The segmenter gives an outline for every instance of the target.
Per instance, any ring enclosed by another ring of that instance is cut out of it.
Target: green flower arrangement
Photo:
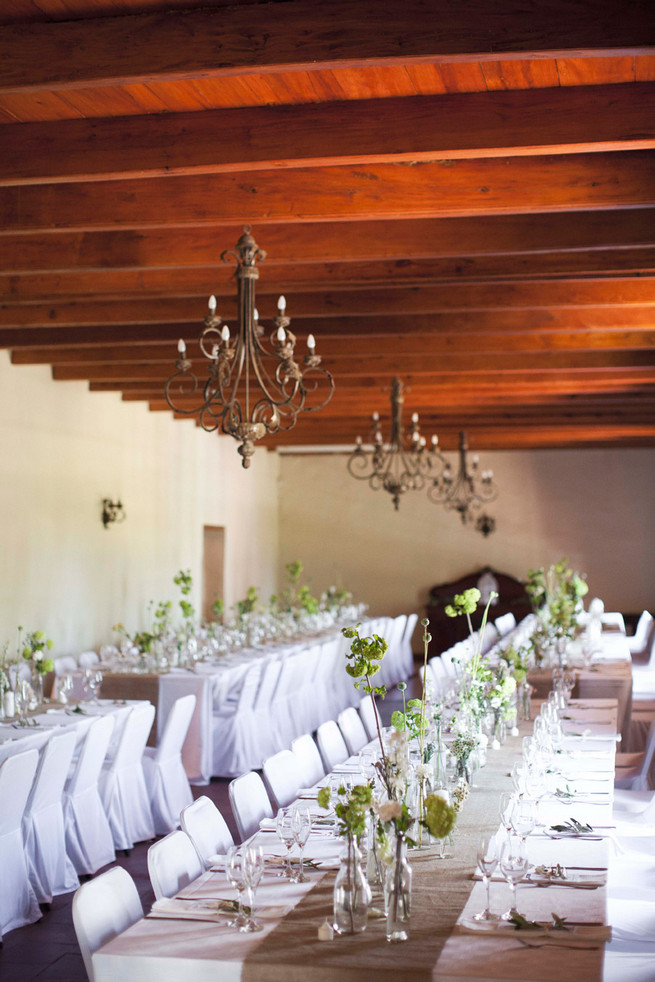
[[[447,837],[452,831],[455,826],[457,818],[457,810],[447,802],[443,796],[437,793],[432,793],[425,798],[423,816],[421,823],[430,833],[433,837],[439,839]]]
[[[342,837],[351,837],[359,843],[366,832],[366,821],[368,813],[372,810],[372,787],[368,785],[355,785],[348,793],[342,784],[338,789],[339,798],[335,806],[335,813],[337,817],[337,832]],[[329,787],[325,787],[318,793],[318,804],[325,809],[329,808],[331,796],[331,791]]]
[[[22,657],[26,660],[31,662],[33,667],[38,673],[43,675],[54,670],[54,663],[52,658],[46,657],[45,652],[53,648],[53,640],[46,638],[44,631],[38,630],[26,634],[22,648]],[[19,626],[19,649],[21,646],[21,638],[22,628]]]

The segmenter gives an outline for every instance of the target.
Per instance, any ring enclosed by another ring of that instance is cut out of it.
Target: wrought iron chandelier
[[[495,519],[484,512],[480,512],[482,505],[497,499],[498,490],[493,481],[493,473],[492,469],[479,470],[479,457],[474,456],[469,463],[467,456],[468,445],[465,432],[459,432],[459,459],[457,473],[453,473],[450,463],[446,462],[442,471],[431,483],[428,489],[428,496],[430,500],[458,513],[463,524],[472,526],[485,537],[495,530]]]
[[[238,326],[234,337],[217,312],[216,297],[209,297],[209,312],[198,340],[201,351],[209,363],[207,380],[202,385],[192,370],[192,364],[186,355],[186,344],[182,338],[178,343],[177,371],[165,383],[165,396],[169,406],[177,413],[198,417],[200,425],[208,432],[220,430],[238,440],[243,468],[249,467],[256,441],[281,429],[292,429],[300,413],[318,411],[328,403],[334,391],[334,382],[331,374],[321,366],[321,357],[316,354],[316,341],[311,333],[307,339],[307,350],[302,366],[294,359],[295,336],[289,329],[285,298],[281,295],[267,347],[255,302],[255,281],[260,277],[256,262],[265,260],[267,254],[257,246],[248,225],[233,250],[225,250],[220,257],[223,262],[236,262],[235,276],[238,284]],[[191,410],[177,400],[195,395],[200,388],[200,402]]]
[[[356,447],[347,462],[348,472],[358,480],[367,480],[373,490],[382,488],[391,494],[395,509],[399,510],[400,496],[410,490],[422,490],[430,478],[445,466],[446,462],[438,449],[438,438],[432,435],[430,448],[420,432],[418,414],[414,413],[411,418],[411,431],[409,446],[405,445],[402,423],[402,409],[404,401],[402,381],[397,377],[392,380],[391,395],[391,437],[388,444],[384,444],[379,415],[376,411],[372,417],[370,440],[373,445],[372,451],[365,451],[361,437],[357,436]]]

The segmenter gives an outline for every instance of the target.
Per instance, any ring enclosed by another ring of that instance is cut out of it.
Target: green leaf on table
[[[518,912],[513,912],[510,918],[510,923],[514,924],[516,930],[544,930],[543,925],[533,921],[531,921]]]
[[[565,924],[566,918],[561,917],[555,913],[551,911],[552,922],[552,926],[554,929],[567,931],[572,930]]]

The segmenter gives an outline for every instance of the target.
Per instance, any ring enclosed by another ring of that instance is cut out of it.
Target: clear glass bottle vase
[[[334,929],[338,934],[354,934],[363,932],[366,928],[371,897],[370,887],[361,866],[361,854],[354,837],[349,836],[340,861],[340,867],[335,881],[333,897]]]
[[[387,941],[394,943],[409,940],[410,930],[412,871],[407,858],[407,843],[403,836],[397,834],[393,846],[393,858],[387,867],[385,878],[385,890],[386,936]]]

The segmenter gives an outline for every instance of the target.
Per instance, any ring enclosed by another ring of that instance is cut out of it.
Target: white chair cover
[[[182,761],[182,749],[196,704],[196,696],[191,694],[177,699],[168,715],[162,736],[157,748],[145,748],[143,758],[143,769],[151,807],[155,834],[167,834],[179,825],[179,816],[182,809],[192,802],[193,798],[187,776]]]
[[[100,776],[99,785],[103,805],[108,819],[116,849],[130,850],[134,843],[154,838],[154,826],[143,769],[142,760],[145,747],[154,719],[155,709],[150,703],[133,707],[127,720],[114,758],[104,766]]]
[[[310,734],[304,734],[293,741],[291,748],[299,768],[302,786],[307,787],[312,787],[322,781],[326,774],[317,746]]]
[[[260,750],[263,758],[270,756],[285,746],[279,730],[275,700],[275,694],[283,663],[279,658],[270,658],[264,665],[253,708],[254,716],[257,722]]]
[[[305,694],[306,674],[305,651],[288,655],[283,661],[282,666],[274,696],[275,724],[282,747],[288,747],[294,739],[306,730]]]
[[[143,916],[143,908],[135,885],[129,873],[121,867],[115,867],[82,885],[75,894],[72,905],[73,921],[78,942],[90,982],[94,982],[93,953],[112,939],[119,935]]]
[[[78,663],[74,656],[62,656],[54,659],[54,671],[56,676],[60,676],[73,673],[78,671]]]
[[[261,766],[263,760],[257,722],[254,711],[254,703],[258,689],[261,671],[261,664],[253,664],[244,675],[238,699],[233,702],[227,701],[221,709],[213,712],[212,721],[213,761],[212,772],[213,776],[232,777]]]
[[[241,842],[258,830],[260,821],[264,818],[273,818],[273,811],[263,781],[257,773],[251,772],[230,782],[229,789],[229,798]]]
[[[99,664],[100,660],[99,655],[94,651],[84,651],[78,657],[78,661],[80,668],[85,669],[95,668]]]
[[[312,704],[312,719],[308,730],[313,731],[322,723],[334,718],[338,712],[346,704],[342,700],[342,694],[344,683],[339,681],[346,674],[344,669],[345,663],[342,653],[345,649],[340,638],[333,638],[322,645],[318,654],[318,664],[315,671]]]
[[[317,731],[317,743],[326,771],[327,772],[332,771],[338,764],[342,763],[347,759],[349,755],[347,746],[336,722],[329,721],[320,725]]]
[[[403,673],[402,678],[407,679],[412,675],[414,665],[412,641],[418,618],[418,613],[414,612],[407,616],[406,624],[401,641],[402,653],[402,667]]]
[[[80,884],[74,867],[66,853],[62,797],[77,740],[76,732],[70,731],[50,739],[43,749],[22,823],[30,879],[39,903],[50,903],[55,896],[75,890]]]
[[[504,637],[509,633],[516,628],[516,619],[514,614],[510,611],[502,615],[495,619],[494,623],[500,637]]]
[[[653,623],[653,618],[649,611],[644,609],[641,614],[637,623],[634,635],[625,638],[632,656],[643,656],[649,640],[650,633]]]
[[[202,796],[182,810],[180,817],[181,828],[191,840],[203,865],[208,868],[227,852],[228,848],[234,844],[232,835],[221,813],[214,803],[207,796]]]
[[[156,900],[164,897],[172,897],[191,882],[199,877],[204,869],[195,847],[190,838],[182,830],[175,830],[151,846],[148,850],[147,859],[149,876]]]
[[[31,670],[29,665],[25,662],[22,662],[17,665],[15,664],[10,665],[8,671],[9,679],[13,688],[15,689],[17,679],[27,681],[31,681]]]
[[[369,694],[364,696],[361,700],[359,708],[359,713],[365,729],[368,736],[369,740],[375,739],[378,735],[375,711],[372,696]]]
[[[282,750],[265,761],[263,765],[263,776],[273,807],[275,811],[290,804],[296,798],[302,782],[301,772],[294,754],[289,750]]]
[[[24,849],[21,823],[36,771],[39,757],[38,750],[34,748],[21,753],[12,755],[0,763],[0,936],[14,929],[37,921],[41,916],[37,898],[30,883]]]
[[[649,773],[655,754],[655,717],[651,723],[645,750],[642,754],[616,754],[616,767],[615,788],[636,791],[645,791],[654,788],[649,779]]]
[[[362,722],[356,709],[349,707],[339,714],[337,721],[339,728],[344,739],[350,755],[355,755],[370,741]]]
[[[92,874],[115,859],[113,838],[98,790],[98,782],[114,727],[114,719],[112,714],[93,720],[88,730],[71,777],[65,788],[63,802],[65,830],[66,850],[78,874]]]

